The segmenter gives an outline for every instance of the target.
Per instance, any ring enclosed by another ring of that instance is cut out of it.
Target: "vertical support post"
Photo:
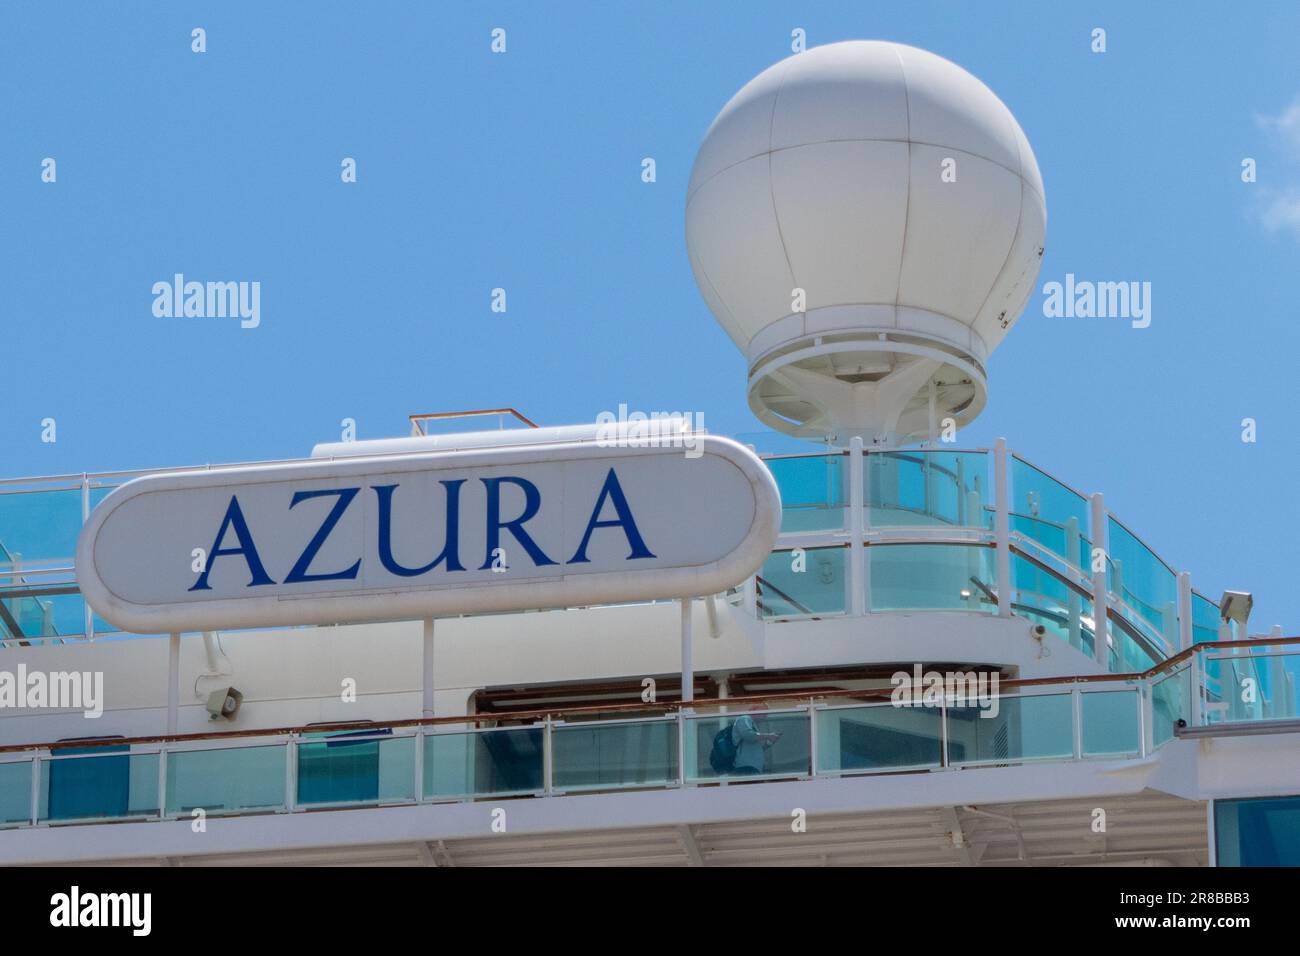
[[[82,524],[85,525],[90,513],[90,486],[88,475],[83,473],[81,484],[81,496]],[[94,639],[93,611],[88,603],[86,603],[83,595],[84,635],[88,641]]]
[[[423,680],[422,685],[422,716],[427,717],[434,717],[434,709],[435,688],[434,679],[434,621],[433,617],[428,617],[423,620],[422,667]]]
[[[551,715],[547,714],[544,719],[543,726],[543,793],[550,796],[553,792],[553,724]]]
[[[1285,660],[1276,646],[1269,657],[1269,675],[1270,695],[1268,716],[1277,719],[1289,716],[1289,695],[1287,687]],[[1274,625],[1269,635],[1274,638],[1283,638],[1283,633],[1281,625]]]
[[[867,606],[866,595],[868,584],[866,576],[866,556],[864,544],[865,526],[865,467],[864,444],[861,436],[855,436],[851,439],[848,459],[849,473],[849,539],[850,549],[849,562],[850,610],[853,615],[864,615]]]
[[[1072,588],[1067,589],[1068,641],[1071,646],[1078,650],[1082,649],[1081,613],[1082,611],[1081,596]],[[1077,517],[1071,515],[1066,522],[1065,529],[1066,551],[1072,564],[1078,559],[1081,536]]]
[[[1073,754],[1076,760],[1081,759],[1083,751],[1082,730],[1082,693],[1076,684],[1071,690]]]
[[[158,820],[167,819],[167,798],[166,783],[167,777],[168,743],[162,743],[159,748],[158,775],[156,789],[158,803],[157,812]]]
[[[686,725],[684,711],[679,708],[676,715],[678,762],[678,786],[684,786],[686,775]]]
[[[692,612],[692,598],[681,598],[679,601],[680,607],[681,653],[681,700],[684,705],[694,701],[693,640],[691,610]]]
[[[286,739],[285,745],[286,749],[285,760],[284,803],[286,812],[293,812],[296,806],[297,798],[296,789],[298,758],[296,735],[291,734]]]
[[[1090,497],[1093,553],[1090,557],[1092,564],[1093,615],[1094,621],[1094,652],[1096,661],[1105,672],[1109,666],[1109,654],[1108,599],[1105,560],[1108,548],[1108,539],[1106,511],[1102,494],[1097,492]],[[1101,557],[1100,563],[1097,559],[1099,553]]]
[[[1011,614],[1011,589],[1009,524],[1008,453],[1005,438],[1000,438],[996,441],[994,455],[995,479],[995,527],[998,616],[1008,618]]]
[[[414,781],[413,791],[415,804],[423,803],[424,760],[425,740],[423,726],[417,726],[414,738],[414,754],[413,765]]]
[[[30,821],[32,826],[37,826],[39,822],[41,783],[41,762],[40,753],[33,754],[30,785]]]
[[[171,735],[176,734],[178,726],[180,633],[170,633],[169,639],[167,703],[166,726],[166,734]]]
[[[1194,727],[1203,726],[1202,700],[1203,668],[1199,653],[1195,652],[1189,656],[1187,673],[1188,679],[1188,725]]]
[[[809,770],[810,777],[817,776],[818,758],[817,725],[816,717],[817,705],[815,698],[810,698],[808,707],[810,743],[809,750],[810,757]]]
[[[1191,577],[1189,572],[1179,572],[1178,579],[1178,650],[1182,651],[1191,647],[1193,643],[1192,610],[1192,594]]]

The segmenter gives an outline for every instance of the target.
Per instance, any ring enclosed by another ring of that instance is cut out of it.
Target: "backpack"
[[[716,773],[723,773],[733,770],[738,749],[733,737],[733,724],[727,724],[715,734],[709,756],[709,764]]]

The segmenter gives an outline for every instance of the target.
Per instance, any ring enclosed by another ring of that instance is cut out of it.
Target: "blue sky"
[[[1034,147],[1047,189],[1048,239],[1039,285],[1065,277],[1152,282],[1152,326],[1136,331],[1124,320],[1044,318],[1041,293],[989,363],[990,404],[960,444],[986,445],[996,437],[1083,491],[1104,490],[1110,507],[1210,597],[1229,586],[1256,592],[1255,628],[1300,625],[1294,589],[1300,432],[1291,406],[1300,333],[1294,276],[1300,255],[1300,7],[1292,5],[957,3],[556,2],[541,4],[5,3],[0,10],[0,324],[4,396],[0,418],[0,476],[289,457],[339,436],[341,418],[355,418],[360,438],[403,434],[407,413],[512,404],[545,425],[585,421],[616,406],[703,412],[709,429],[729,435],[759,428],[744,402],[744,360],[713,321],[694,286],[683,243],[683,202],[694,151],[714,114],[750,77],[789,53],[791,29],[806,29],[810,46],[851,38],[888,38],[937,51],[981,77],[1014,111]],[[179,271],[194,279],[261,281],[261,327],[243,331],[234,320],[155,318],[151,286]],[[357,159],[358,183],[340,183],[341,158]],[[507,314],[489,310],[491,288],[507,289]],[[507,54],[489,52],[492,28],[507,30]],[[1090,30],[1107,29],[1107,53],[1090,52]],[[1258,160],[1258,183],[1241,182],[1242,158]],[[191,53],[190,30],[207,29],[207,53]],[[57,159],[57,183],[40,182],[42,158]],[[1241,442],[1242,418],[1258,420],[1258,442]],[[655,157],[658,182],[641,182],[640,161]],[[56,418],[58,442],[41,443],[41,421]]]

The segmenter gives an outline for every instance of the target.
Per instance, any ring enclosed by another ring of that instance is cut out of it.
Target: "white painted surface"
[[[681,447],[608,447],[582,442],[226,469],[150,476],[127,483],[100,504],[83,529],[77,548],[77,576],[87,600],[108,621],[136,633],[378,620],[656,599],[723,591],[758,569],[776,541],[780,520],[779,494],[770,473],[750,450],[728,439],[697,435],[699,457],[689,457]],[[452,485],[458,489],[458,570],[449,558],[421,573],[394,573],[393,563],[412,571],[433,562],[447,543]],[[382,487],[395,485],[386,535],[379,518]],[[313,554],[311,542],[328,526],[329,514],[347,505]],[[192,551],[206,549],[208,573],[194,570]],[[619,513],[617,491],[633,521],[611,526]],[[233,519],[237,502],[248,532],[246,542]],[[495,525],[532,514],[517,530]],[[498,522],[490,520],[494,488],[499,495]],[[249,540],[258,553],[258,567],[250,561]],[[539,495],[533,509],[526,487]]]

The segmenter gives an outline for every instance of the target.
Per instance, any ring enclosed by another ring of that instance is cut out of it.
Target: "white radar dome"
[[[856,434],[869,444],[892,444],[935,437],[949,417],[960,427],[975,419],[987,401],[985,361],[1018,317],[1034,287],[1043,251],[1046,211],[1041,175],[1027,139],[1011,112],[981,81],[946,59],[916,48],[888,42],[852,41],[814,48],[773,65],[743,87],[713,120],[695,159],[686,206],[686,242],[695,278],[712,313],[748,359],[750,408],[769,426],[790,434],[845,444]]]

